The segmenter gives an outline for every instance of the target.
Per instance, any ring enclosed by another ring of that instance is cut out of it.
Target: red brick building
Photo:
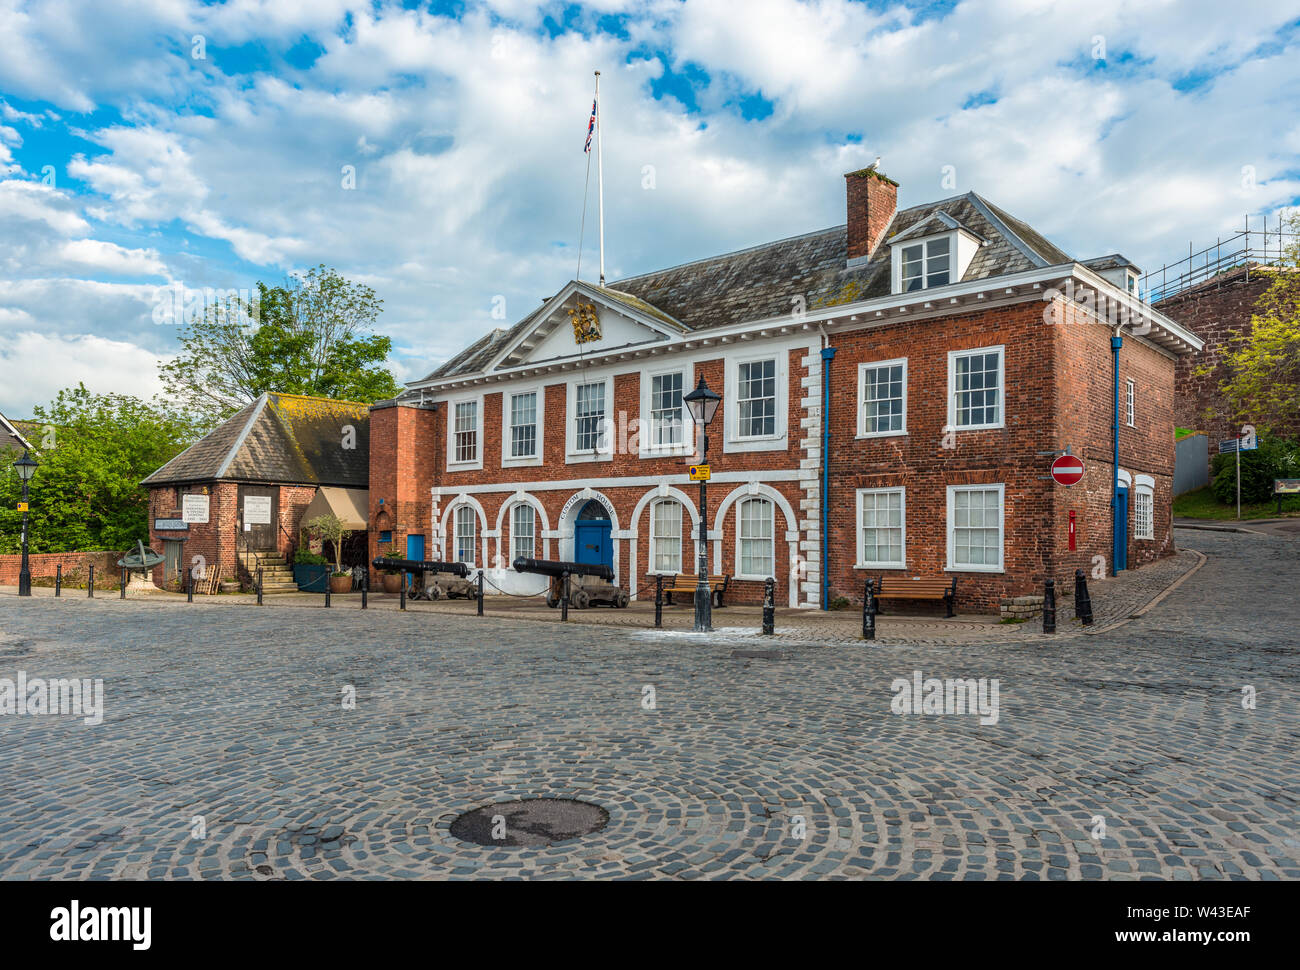
[[[305,513],[320,493],[354,489],[353,501],[364,508],[369,464],[369,412],[366,404],[274,393],[263,395],[143,481],[150,493],[150,547],[164,554],[166,562],[155,569],[154,582],[161,587],[177,579],[184,565],[200,562],[206,567],[219,569],[221,579],[247,581],[260,563],[269,577],[267,591],[295,588],[287,574]],[[185,521],[187,504],[198,514]],[[365,522],[353,522],[352,527],[365,530]],[[351,504],[339,502],[340,511]]]
[[[1137,269],[1118,255],[1081,263],[974,192],[897,211],[897,183],[871,169],[847,175],[847,224],[598,286],[573,280],[512,327],[487,334],[393,400],[371,408],[370,553],[391,542],[419,557],[457,559],[485,569],[489,583],[513,592],[536,591],[541,581],[508,569],[515,556],[606,561],[635,596],[645,597],[656,573],[694,573],[700,512],[686,466],[698,460],[699,437],[681,402],[701,378],[723,397],[710,437],[707,536],[711,572],[731,575],[736,597],[755,602],[768,575],[777,579],[779,604],[814,607],[835,594],[859,598],[865,577],[957,576],[961,609],[994,609],[1000,597],[1038,590],[1047,576],[1066,581],[1078,566],[1132,567],[1173,551],[1170,517],[1176,363],[1202,346],[1198,337],[1134,296]],[[1051,453],[1068,449],[1085,462],[1085,481],[1068,489],[1047,479]],[[1121,539],[1112,555],[1113,425],[1118,375]],[[1076,526],[1076,550],[1066,546],[1071,512]],[[1116,376],[1111,339],[1122,336]]]

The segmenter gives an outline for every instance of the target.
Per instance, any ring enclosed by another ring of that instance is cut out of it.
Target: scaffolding
[[[1288,262],[1288,250],[1293,250],[1300,240],[1300,233],[1285,231],[1283,216],[1279,213],[1276,226],[1271,228],[1266,215],[1262,228],[1252,228],[1250,217],[1246,217],[1244,229],[1225,238],[1217,239],[1215,244],[1197,252],[1193,251],[1190,241],[1188,257],[1144,275],[1139,282],[1139,291],[1147,303],[1154,304],[1208,283],[1224,284],[1235,279],[1238,271],[1244,271],[1245,280],[1249,282],[1251,272],[1259,268],[1279,265]]]

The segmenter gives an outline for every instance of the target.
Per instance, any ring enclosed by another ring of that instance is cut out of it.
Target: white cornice
[[[1107,307],[1122,307],[1138,324],[1151,326],[1147,341],[1179,356],[1201,350],[1203,342],[1184,327],[1083,265],[1072,262],[931,289],[884,296],[805,312],[692,331],[649,346],[629,345],[583,356],[582,365],[591,366],[730,345],[745,340],[785,339],[815,332],[822,325],[833,331],[855,330],[903,320],[918,320],[1029,301],[1044,301],[1048,294],[1070,280],[1095,292]],[[578,361],[577,357],[540,363],[530,363],[444,379],[412,382],[410,388],[448,389],[501,382],[572,370]]]

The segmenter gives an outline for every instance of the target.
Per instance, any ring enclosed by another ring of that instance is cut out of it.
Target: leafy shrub
[[[300,548],[296,551],[294,559],[295,564],[308,565],[324,565],[328,563],[327,559],[324,555],[312,553],[307,548]]]
[[[1258,449],[1241,452],[1241,499],[1243,503],[1267,502],[1272,498],[1274,478],[1300,477],[1300,448],[1293,442],[1261,434]],[[1216,454],[1212,460],[1212,492],[1216,500],[1223,504],[1235,504],[1237,493],[1236,453]]]

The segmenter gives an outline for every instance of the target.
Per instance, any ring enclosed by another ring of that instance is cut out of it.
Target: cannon
[[[540,560],[518,557],[513,564],[515,571],[541,574],[550,577],[546,600],[547,606],[554,608],[560,605],[563,594],[563,585],[567,577],[570,584],[570,601],[575,608],[582,609],[601,603],[618,608],[625,608],[629,602],[629,595],[626,590],[613,584],[613,569],[601,564]]]
[[[412,592],[411,598],[434,601],[443,598],[477,598],[477,584],[469,580],[470,569],[465,563],[385,558],[374,559],[372,565],[378,570],[399,570],[404,573],[419,573],[422,579],[423,588]],[[427,578],[431,574],[449,574],[452,578],[447,580]]]

